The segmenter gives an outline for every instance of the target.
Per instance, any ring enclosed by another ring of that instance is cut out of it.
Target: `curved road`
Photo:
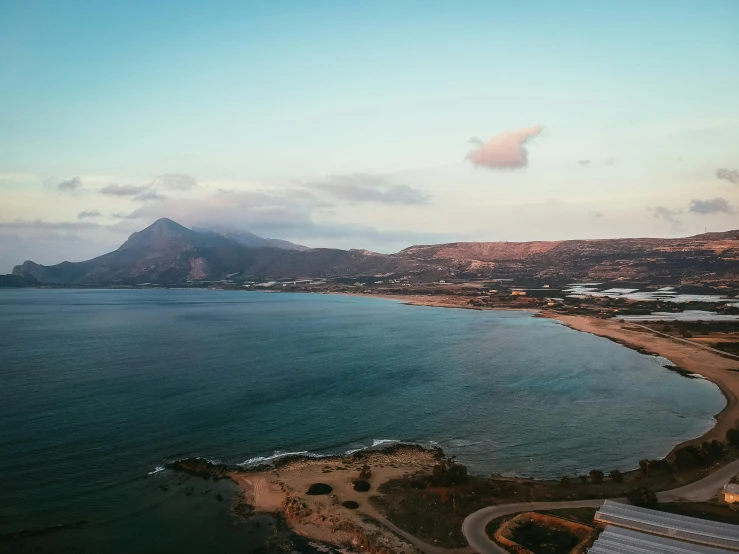
[[[485,529],[489,522],[504,515],[526,511],[551,510],[567,508],[592,507],[599,507],[603,504],[604,499],[592,500],[569,501],[559,502],[540,502],[509,504],[486,507],[471,514],[464,520],[462,528],[463,533],[469,544],[478,554],[507,554],[507,552],[488,538]],[[707,477],[688,485],[671,490],[657,493],[658,499],[663,502],[670,502],[682,500],[695,501],[705,501],[715,496],[730,479],[739,472],[739,459],[718,469]]]

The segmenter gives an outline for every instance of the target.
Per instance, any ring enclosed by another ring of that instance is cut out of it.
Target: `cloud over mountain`
[[[476,146],[466,157],[473,165],[494,169],[516,169],[526,167],[528,163],[528,152],[526,147],[529,142],[543,131],[543,126],[534,126],[511,131],[506,131],[492,137],[486,143],[477,138],[470,141]]]
[[[83,211],[78,213],[77,218],[79,220],[86,218],[92,218],[97,217],[101,215],[99,211],[95,210],[85,210]]]

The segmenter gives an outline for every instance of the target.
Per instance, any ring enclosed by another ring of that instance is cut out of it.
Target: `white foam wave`
[[[272,462],[277,459],[288,456],[304,456],[314,458],[318,458],[328,456],[325,454],[318,454],[307,451],[289,452],[277,451],[269,456],[257,456],[246,460],[236,465],[246,467]]]
[[[399,443],[401,441],[394,439],[374,439],[372,444],[372,448],[374,448],[380,446]]]
[[[156,466],[155,469],[149,472],[148,471],[148,475],[152,475],[156,474],[165,470],[165,467],[161,466]]]

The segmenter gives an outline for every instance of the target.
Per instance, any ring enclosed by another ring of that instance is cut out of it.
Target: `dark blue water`
[[[661,367],[656,359],[526,313],[461,310],[406,306],[394,301],[340,296],[185,290],[0,290],[0,533],[86,519],[99,528],[98,552],[117,528],[131,536],[131,529],[187,529],[194,536],[178,543],[200,551],[216,549],[191,543],[204,529],[232,525],[222,516],[230,493],[219,503],[212,492],[185,492],[166,471],[143,478],[166,460],[196,455],[238,463],[283,452],[338,453],[390,439],[438,445],[479,473],[511,473],[548,477],[591,470],[633,469],[640,458],[664,456],[676,443],[706,431],[725,402],[717,388],[707,381],[686,379]],[[237,545],[249,532],[238,528],[232,538]]]

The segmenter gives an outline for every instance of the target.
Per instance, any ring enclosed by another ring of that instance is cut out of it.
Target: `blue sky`
[[[101,253],[161,215],[192,225],[222,223],[315,246],[358,247],[390,252],[418,241],[555,239],[646,235],[675,236],[738,227],[739,170],[739,76],[734,68],[739,57],[739,3],[733,1],[693,2],[289,2],[127,2],[6,0],[0,4],[0,272],[29,257],[46,264]],[[524,149],[527,158],[504,168],[494,161],[498,147]],[[541,127],[540,132],[522,139],[516,131]],[[484,147],[478,159],[467,153]]]

